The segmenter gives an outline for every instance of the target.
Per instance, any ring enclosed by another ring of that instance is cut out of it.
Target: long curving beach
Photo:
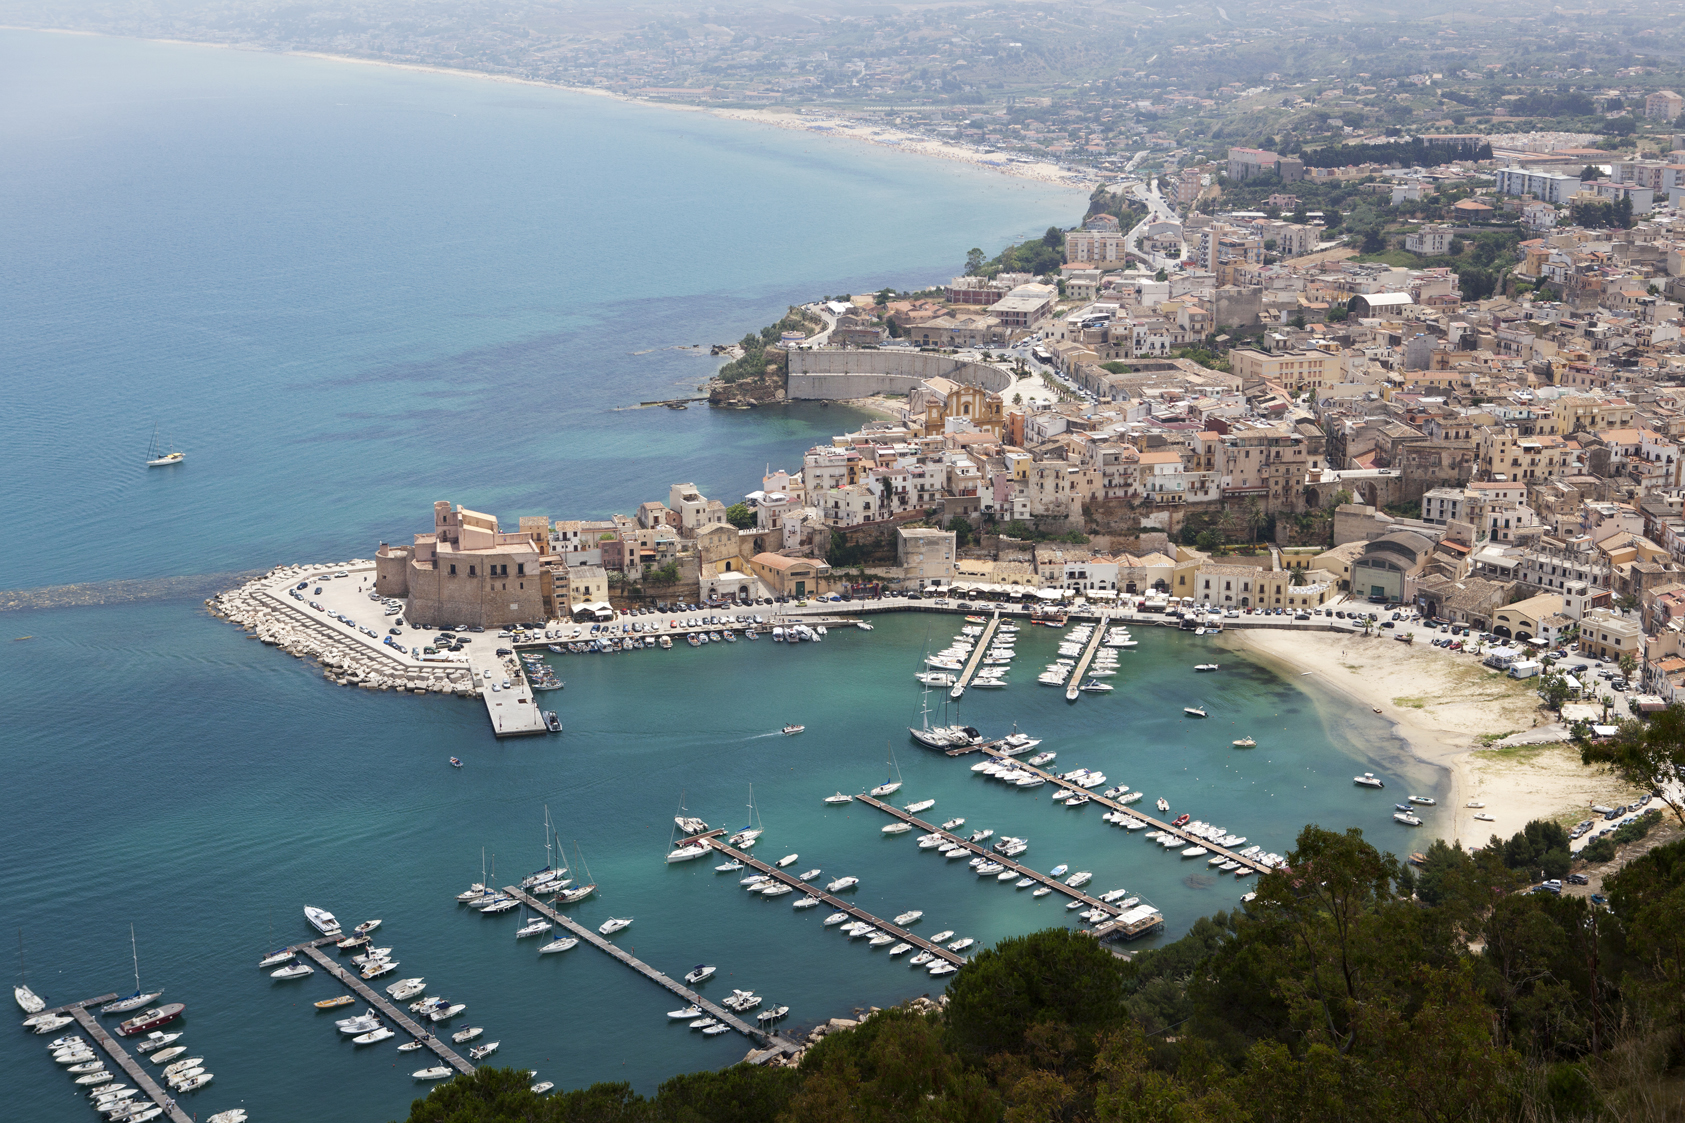
[[[1493,833],[1507,838],[1535,818],[1571,823],[1587,817],[1590,803],[1625,803],[1639,794],[1614,777],[1581,764],[1578,750],[1564,741],[1565,734],[1540,705],[1533,685],[1481,666],[1476,657],[1420,644],[1396,643],[1391,636],[1255,628],[1226,632],[1224,643],[1274,665],[1282,673],[1316,685],[1385,717],[1416,760],[1448,771],[1450,778],[1451,837],[1466,846],[1481,846]],[[1491,823],[1473,818],[1476,813],[1492,815]],[[1484,809],[1466,807],[1469,802],[1485,803]]]

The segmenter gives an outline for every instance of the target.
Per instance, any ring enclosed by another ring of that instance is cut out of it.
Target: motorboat
[[[742,862],[735,859],[731,859],[726,862],[716,866],[715,871],[721,873],[734,872],[744,868]]]
[[[687,984],[694,985],[705,981],[714,975],[717,968],[711,965],[699,964],[685,975],[684,979]]]
[[[888,835],[896,835],[906,833],[911,830],[911,824],[898,821],[884,826],[880,829],[882,833]]]
[[[1436,800],[1431,797],[1412,795],[1407,797],[1409,803],[1425,806],[1436,806]]]
[[[184,1094],[196,1091],[212,1082],[214,1075],[208,1072],[201,1071],[171,1083],[172,1090],[178,1094]]]
[[[688,1028],[695,1030],[698,1029],[704,1029],[718,1024],[716,1019],[710,1016],[706,1016],[690,1022]]]
[[[1166,799],[1161,797],[1156,802],[1157,809],[1162,813],[1167,813],[1170,809],[1170,805]]]
[[[842,805],[852,802],[853,796],[844,794],[839,791],[833,795],[825,798],[823,802],[829,805]]]
[[[1196,672],[1215,672],[1220,669],[1220,665],[1216,663],[1204,663],[1195,665]]]
[[[1049,764],[1056,760],[1058,753],[1053,751],[1047,751],[1035,755],[1029,758],[1027,763],[1032,766],[1039,767]]]
[[[1207,711],[1202,707],[1191,707],[1184,707],[1183,711],[1186,716],[1203,719],[1208,717]]]
[[[370,937],[363,935],[355,935],[341,940],[334,946],[339,950],[344,951],[366,946],[371,942]]]
[[[269,977],[279,980],[291,980],[305,977],[314,973],[314,968],[308,964],[294,963],[271,972]]]
[[[939,977],[948,975],[957,972],[958,967],[951,963],[944,960],[933,964],[928,970],[928,974],[934,977]]]
[[[355,1003],[355,998],[349,995],[342,995],[336,997],[318,1001],[313,1004],[316,1009],[323,1010],[332,1009]]]
[[[952,951],[962,951],[974,945],[976,941],[972,938],[968,937],[964,937],[947,944],[948,949]]]
[[[1086,884],[1092,880],[1092,873],[1088,871],[1080,871],[1067,877],[1064,883],[1071,888],[1079,888]]]
[[[875,948],[889,945],[895,941],[896,937],[881,932],[872,936],[868,945]]]
[[[805,871],[798,876],[798,880],[805,882],[810,882],[820,876],[823,871],[819,867],[808,871]]]
[[[1032,892],[1032,897],[1038,898],[1046,896],[1052,892],[1051,887],[1044,885],[1039,887]]]
[[[666,857],[667,863],[675,863],[688,861],[705,856],[713,849],[705,844],[693,844],[679,847],[670,852]]]
[[[388,985],[386,989],[389,996],[397,1001],[404,1001],[423,991],[424,987],[424,977],[413,977]]]
[[[730,1032],[731,1027],[724,1024],[715,1024],[702,1030],[703,1036],[718,1036],[725,1033]]]
[[[402,1052],[411,1052],[418,1051],[424,1047],[423,1042],[415,1040],[403,1044],[398,1047],[397,1051]]]
[[[379,1017],[372,1009],[365,1014],[342,1020],[336,1022],[336,1027],[343,1034],[351,1036],[370,1031],[382,1025]]]
[[[499,898],[479,908],[481,914],[493,915],[513,910],[520,906],[521,902],[513,898]]]
[[[787,736],[801,733],[805,731],[805,726],[796,724],[787,724],[782,727],[782,733]]]
[[[432,1011],[428,1016],[430,1021],[437,1023],[447,1021],[461,1013],[467,1007],[462,1002],[443,1006]]]
[[[838,910],[826,918],[824,922],[824,926],[833,926],[841,924],[849,919],[849,914]]]
[[[1398,811],[1393,814],[1394,821],[1410,826],[1421,826],[1423,821],[1419,816],[1412,812],[1408,811]]]
[[[135,1045],[137,1051],[143,1053],[151,1053],[167,1046],[181,1037],[180,1033],[169,1033],[153,1032]]]
[[[434,1066],[413,1072],[412,1077],[419,1081],[433,1081],[448,1078],[453,1074],[453,1070],[446,1066]]]
[[[826,887],[829,893],[838,893],[858,886],[860,879],[850,876],[846,876],[829,882]]]
[[[156,1064],[163,1065],[175,1060],[188,1050],[183,1046],[172,1046],[172,1047],[159,1050],[156,1054],[149,1058]],[[171,1036],[180,1037],[179,1033]]]
[[[941,829],[947,831],[951,831],[963,826],[966,820],[962,817],[958,817],[948,820],[941,824]]]
[[[567,951],[576,946],[579,942],[577,938],[569,936],[550,941],[539,948],[539,954],[549,954]]]
[[[552,922],[542,918],[536,918],[518,929],[514,936],[518,939],[539,935],[548,931],[553,927]]]
[[[308,923],[323,935],[339,935],[341,930],[339,923],[332,913],[314,906],[305,905],[303,911]]]
[[[261,958],[258,967],[267,970],[282,965],[296,958],[296,952],[292,949],[288,948],[271,953]]]
[[[1187,848],[1181,851],[1182,858],[1196,858],[1206,856],[1209,852],[1207,847],[1195,845]]]
[[[112,1074],[104,1069],[103,1061],[86,1062],[98,1067],[96,1069],[84,1071],[75,1077],[74,1084],[81,1086],[89,1086],[110,1083],[113,1079]]]
[[[555,1086],[554,1082],[548,1081],[540,1081],[530,1086],[530,1090],[533,1094],[542,1095],[552,1090]],[[670,646],[670,640],[664,636],[661,638],[665,646]]]
[[[1234,748],[1248,749],[1256,747],[1257,741],[1251,737],[1245,737],[1236,739],[1232,743]]]
[[[389,1028],[383,1026],[375,1030],[353,1037],[353,1044],[364,1045],[376,1043],[394,1037],[395,1033]]]
[[[1384,787],[1383,781],[1370,772],[1366,772],[1359,776],[1354,776],[1353,781],[1355,785],[1379,789]]]
[[[780,882],[773,882],[760,889],[760,894],[764,897],[775,897],[785,895],[793,892],[792,887],[787,884]]]
[[[633,918],[615,918],[611,918],[598,927],[599,933],[603,935],[609,935],[629,927],[633,922]]]
[[[788,1015],[790,1009],[786,1004],[761,1011],[756,1016],[758,1021],[765,1023],[776,1021]]]
[[[776,865],[780,868],[786,868],[790,865],[794,864],[799,858],[799,854],[793,853],[783,857],[777,861]]]
[[[922,950],[908,960],[910,966],[922,966],[930,962],[936,958],[930,951]]]
[[[1069,868],[1068,864],[1061,863],[1052,868],[1049,872],[1049,876],[1057,878],[1062,877],[1068,872]]]
[[[905,805],[904,810],[910,814],[917,814],[929,809],[935,805],[936,799],[926,799]]]
[[[360,936],[366,936],[380,926],[384,922],[380,919],[376,918],[357,925],[353,930],[354,934]]]
[[[895,917],[894,921],[896,925],[904,927],[916,922],[923,917],[923,910],[911,910],[900,914]]]
[[[354,965],[363,966],[388,959],[393,949],[389,947],[375,948],[362,955],[352,957],[351,961]]]
[[[363,979],[370,980],[380,977],[397,969],[399,963],[395,961],[383,960],[379,961],[373,961],[364,967],[360,974]]]
[[[680,1010],[667,1012],[667,1018],[675,1020],[691,1020],[702,1016],[701,1008],[693,1004]]]
[[[452,1034],[451,1038],[454,1043],[462,1044],[479,1037],[483,1032],[483,1027],[467,1027]]]
[[[161,1070],[161,1074],[167,1079],[173,1079],[194,1068],[202,1066],[203,1057],[193,1057],[184,1059],[168,1065]]]
[[[792,903],[792,909],[805,909],[815,907],[821,903],[818,897],[808,895]]]

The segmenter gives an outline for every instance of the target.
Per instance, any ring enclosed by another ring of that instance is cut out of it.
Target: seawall
[[[908,394],[922,381],[938,377],[1000,393],[1012,386],[1013,375],[994,366],[962,360],[947,355],[899,349],[877,350],[830,349],[809,351],[793,350],[788,355],[787,397],[792,400],[843,400],[879,394]]]

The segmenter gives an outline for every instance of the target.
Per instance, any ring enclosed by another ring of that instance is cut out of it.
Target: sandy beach
[[[1092,173],[1065,169],[1050,161],[1020,161],[1001,153],[983,153],[968,146],[903,131],[818,108],[805,112],[788,109],[717,108],[630,96],[609,91],[468,69],[356,57],[309,51],[270,52],[335,62],[379,67],[557,90],[681,112],[705,113],[716,117],[803,132],[818,137],[860,142],[912,155],[954,161],[1013,177],[1091,190],[1100,179]],[[173,39],[147,39],[151,42],[225,50],[260,52],[262,47]],[[68,29],[0,25],[0,29],[104,37],[102,33]]]
[[[1284,675],[1297,678],[1305,671],[1318,686],[1386,718],[1417,760],[1447,770],[1451,778],[1449,826],[1442,818],[1441,832],[1469,848],[1482,845],[1494,834],[1507,838],[1533,819],[1552,819],[1568,825],[1589,817],[1590,803],[1629,803],[1638,793],[1612,776],[1581,764],[1578,750],[1561,740],[1562,732],[1539,702],[1532,685],[1481,666],[1476,658],[1420,644],[1397,643],[1389,633],[1368,637],[1357,634],[1238,628],[1224,633],[1223,644],[1273,663]],[[1477,812],[1492,816],[1491,823],[1472,818]],[[1470,801],[1485,803],[1483,810],[1464,806]]]

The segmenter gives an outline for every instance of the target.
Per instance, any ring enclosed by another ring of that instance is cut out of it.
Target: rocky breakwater
[[[417,693],[452,693],[471,698],[478,694],[467,666],[446,666],[424,663],[380,645],[366,643],[326,622],[312,617],[309,609],[295,606],[286,593],[298,580],[319,576],[324,567],[280,566],[238,587],[209,598],[205,603],[212,613],[245,629],[252,637],[302,659],[312,659],[322,666],[324,677],[338,684],[375,690]],[[327,568],[369,567],[372,563],[356,559]]]

